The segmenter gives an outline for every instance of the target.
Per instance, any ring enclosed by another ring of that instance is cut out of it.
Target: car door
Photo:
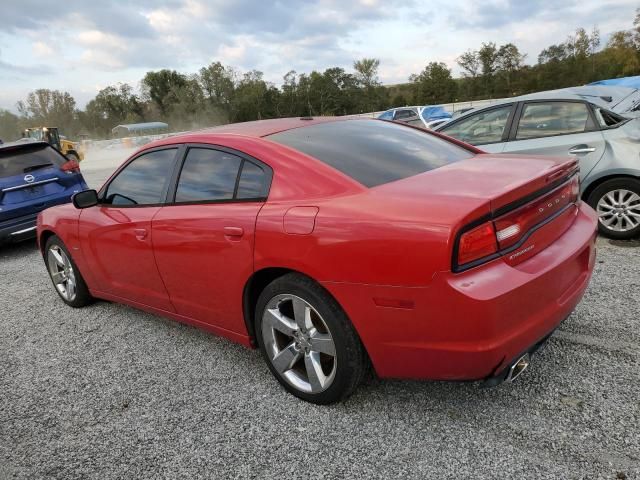
[[[582,101],[557,100],[523,102],[519,109],[513,126],[510,133],[510,139],[505,146],[503,153],[515,153],[560,156],[574,155],[579,161],[581,178],[585,178],[602,157],[605,151],[605,142],[603,134],[597,125],[589,104]]]
[[[515,110],[515,104],[503,104],[498,106],[487,108],[452,121],[437,130],[445,134],[480,148],[485,151],[492,153],[501,153],[505,147]]]
[[[144,152],[129,162],[101,189],[99,205],[81,210],[79,225],[80,244],[97,289],[130,301],[172,312],[174,310],[157,268],[152,247],[151,221],[165,201],[170,181],[174,172],[178,148],[174,147]]]
[[[244,330],[242,307],[243,287],[253,271],[254,238],[256,218],[266,198],[272,173],[269,167],[236,151],[191,144],[186,151],[171,205],[164,206],[153,219],[152,232],[156,261],[171,300],[179,314],[238,333]]]

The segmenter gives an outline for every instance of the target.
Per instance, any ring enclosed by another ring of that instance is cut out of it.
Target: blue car
[[[75,160],[69,160],[45,142],[30,142],[21,141],[0,144],[0,244],[24,240],[36,237],[36,220],[39,212],[49,207],[70,202],[72,194],[89,189]]]

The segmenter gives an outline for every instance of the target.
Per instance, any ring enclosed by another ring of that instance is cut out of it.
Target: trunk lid
[[[384,194],[412,198],[414,202],[425,201],[425,205],[432,205],[427,221],[449,226],[451,252],[454,258],[452,269],[464,270],[501,256],[511,265],[516,265],[536,254],[551,243],[569,228],[575,217],[568,212],[577,200],[577,182],[578,162],[575,158],[498,154],[480,154],[471,159],[457,162],[413,177],[383,185],[374,189]],[[458,268],[457,257],[461,235],[486,223],[496,236],[496,252],[479,262],[472,262],[465,268]],[[499,230],[505,231],[501,242],[497,239]],[[530,237],[537,239],[535,245],[531,247]]]
[[[488,206],[488,213],[499,213],[504,208],[517,202],[522,201],[551,186],[560,183],[562,179],[578,169],[578,163],[575,158],[538,156],[532,155],[480,154],[470,159],[457,162],[408,178],[379,186],[372,189],[382,193],[401,196],[407,195],[416,199],[427,197],[431,198],[438,197],[448,202],[451,214],[457,210],[456,205],[461,205],[467,210],[473,206],[480,207],[484,205]]]

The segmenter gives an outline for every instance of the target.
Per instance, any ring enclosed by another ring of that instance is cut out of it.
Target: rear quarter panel
[[[582,182],[581,186],[583,191],[587,191],[589,187],[605,177],[618,176],[631,176],[640,177],[640,119],[635,119],[620,127],[603,131],[605,142],[605,151],[602,157],[598,163]]]
[[[420,286],[428,285],[436,271],[445,271],[451,268],[451,235],[467,218],[444,218],[440,215],[448,208],[443,200],[434,199],[426,204],[369,193],[363,193],[326,200],[302,203],[282,202],[265,204],[258,217],[256,227],[255,270],[271,267],[289,268],[303,273],[321,282],[325,281],[383,285]],[[313,231],[306,235],[286,233],[283,224],[284,215],[295,206],[310,206],[318,208]],[[487,213],[469,209],[470,217]],[[437,219],[433,212],[439,212]]]

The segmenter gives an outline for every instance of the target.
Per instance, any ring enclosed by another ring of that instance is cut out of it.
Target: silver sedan
[[[640,118],[629,118],[609,110],[580,95],[555,96],[550,92],[502,100],[488,107],[473,110],[435,129],[492,153],[511,153],[562,156],[571,155],[579,158],[582,198],[596,210],[599,216],[599,231],[610,238],[627,239],[640,235]]]

